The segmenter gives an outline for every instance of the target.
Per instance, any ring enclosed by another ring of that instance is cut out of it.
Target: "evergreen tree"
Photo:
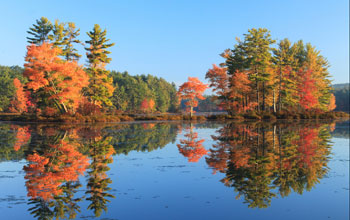
[[[292,67],[295,63],[295,45],[292,46],[290,41],[286,38],[278,42],[278,47],[273,49],[273,62],[275,66],[276,78],[276,85],[278,92],[278,102],[277,100],[278,111],[281,111],[283,105],[293,105],[297,103],[297,97],[295,96],[296,86],[295,71],[293,71]]]
[[[272,72],[270,68],[272,59],[270,51],[271,51],[270,45],[274,43],[275,41],[271,39],[270,32],[266,29],[262,28],[256,29],[254,28],[247,31],[250,33],[244,35],[245,37],[245,50],[247,62],[250,70],[250,75],[251,79],[255,81],[256,99],[258,106],[258,111],[260,108],[260,92],[262,92],[262,103],[261,108],[264,112],[265,108],[267,91],[269,89],[267,84],[271,80]]]
[[[39,45],[43,43],[44,41],[48,40],[49,34],[52,31],[53,27],[52,23],[45,17],[41,17],[40,20],[36,20],[36,24],[33,24],[33,27],[30,28],[28,32],[27,30],[27,33],[33,36],[31,37],[27,37],[28,41],[28,43],[33,44]]]
[[[63,52],[67,61],[70,60],[80,60],[78,59],[82,56],[81,55],[77,53],[77,48],[76,50],[73,46],[73,44],[82,44],[82,42],[76,38],[80,35],[79,31],[81,30],[76,28],[75,23],[71,22],[68,22],[65,31],[65,39],[64,43]]]
[[[59,22],[59,20],[55,20],[55,24],[53,26],[52,30],[52,34],[48,36],[48,38],[54,46],[60,48],[62,51],[62,48],[65,43],[65,39],[66,35],[65,30],[65,25],[63,22]]]
[[[113,43],[106,43],[110,40],[106,38],[106,30],[102,30],[98,24],[95,24],[93,30],[87,33],[90,39],[86,42],[89,46],[85,48],[87,51],[87,56],[89,65],[87,71],[87,72],[90,77],[89,83],[90,83],[88,87],[86,87],[85,93],[88,97],[90,101],[96,105],[100,105],[110,106],[113,104],[109,98],[113,95],[114,88],[112,83],[112,79],[109,75],[109,71],[105,70],[105,65],[109,63],[112,59],[107,56],[110,52],[106,50],[115,44]]]
[[[81,44],[81,41],[77,39],[80,33],[79,34],[80,29],[77,29],[74,23],[72,22],[64,23],[60,23],[57,19],[54,24],[52,34],[48,37],[51,42],[56,47],[60,48],[61,50],[61,54],[60,54],[64,59],[68,61],[74,60],[78,61],[81,56],[81,55],[77,53],[77,49],[74,48],[73,43],[77,44]]]

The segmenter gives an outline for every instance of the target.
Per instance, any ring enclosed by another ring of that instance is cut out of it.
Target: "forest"
[[[28,31],[28,44],[24,67],[12,66],[0,66],[0,112],[11,113],[19,120],[96,121],[100,120],[107,121],[134,120],[136,114],[146,115],[139,119],[154,119],[154,114],[189,112],[191,117],[183,115],[159,117],[160,120],[196,119],[195,111],[220,111],[227,114],[227,118],[245,118],[254,119],[283,118],[291,114],[298,118],[302,118],[306,115],[329,117],[331,111],[349,111],[349,102],[344,100],[348,95],[348,90],[332,88],[328,62],[314,46],[301,40],[293,43],[286,38],[278,42],[272,38],[269,30],[261,28],[248,30],[243,39],[236,38],[236,43],[232,49],[227,49],[220,55],[224,61],[208,70],[205,76],[210,84],[204,84],[195,77],[191,77],[177,89],[175,84],[151,75],[141,75],[131,76],[126,72],[110,71],[106,67],[111,61],[109,48],[115,45],[107,37],[107,31],[97,24],[86,34],[90,39],[84,42],[79,41],[80,29],[72,22],[61,22],[57,20],[53,23],[43,16]],[[87,62],[83,65],[78,62],[83,57],[78,52],[76,45],[84,45]],[[214,93],[209,96],[202,96],[207,89],[211,89]],[[5,118],[1,117],[2,121],[9,119],[8,114]]]

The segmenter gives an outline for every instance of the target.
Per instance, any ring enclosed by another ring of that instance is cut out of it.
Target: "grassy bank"
[[[215,120],[221,121],[230,120],[267,120],[271,121],[281,119],[287,120],[318,119],[322,120],[327,119],[349,118],[349,114],[344,112],[305,112],[301,113],[295,112],[282,112],[278,113],[260,112],[251,112],[247,113],[234,115],[220,114],[196,115],[192,116],[192,118],[186,114],[155,114],[149,115],[145,114],[141,115],[135,114],[99,114],[84,116],[79,114],[71,115],[47,116],[42,116],[26,114],[14,114],[0,113],[0,121],[10,121],[33,122],[51,122],[74,123],[113,122],[136,121],[145,121],[149,120],[156,121],[175,121],[190,120],[194,121]]]

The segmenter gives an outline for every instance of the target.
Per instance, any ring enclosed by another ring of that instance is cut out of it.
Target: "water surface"
[[[194,124],[170,123],[139,123],[92,125],[24,124],[0,123],[0,207],[1,219],[163,219],[349,219],[349,122],[329,123],[325,122],[305,121],[300,123],[292,122],[260,123],[216,123],[210,122]]]

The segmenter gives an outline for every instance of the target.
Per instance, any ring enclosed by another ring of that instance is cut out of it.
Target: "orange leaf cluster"
[[[189,162],[198,162],[200,158],[207,154],[207,151],[202,144],[205,140],[203,139],[199,140],[195,140],[199,137],[197,132],[192,132],[192,129],[188,132],[190,133],[183,135],[189,139],[185,139],[179,140],[181,144],[177,144],[180,153],[186,157],[187,157]]]
[[[14,145],[14,150],[17,151],[25,144],[28,143],[29,139],[31,138],[31,134],[28,127],[19,127],[17,131],[16,137],[16,141]]]
[[[61,53],[60,48],[56,48],[51,44],[45,42],[41,45],[31,45],[27,47],[28,51],[25,60],[28,63],[24,64],[25,68],[24,75],[29,81],[26,85],[28,89],[31,89],[35,92],[41,88],[50,95],[49,99],[52,99],[61,104],[69,105],[71,108],[75,109],[78,107],[81,96],[81,92],[82,88],[88,85],[88,77],[82,66],[79,66],[76,61],[64,61],[57,56]]]
[[[89,164],[87,157],[78,152],[77,146],[70,144],[65,141],[61,141],[58,145],[50,145],[46,152],[42,155],[35,153],[28,156],[27,160],[31,162],[28,166],[23,166],[26,173],[25,179],[27,179],[26,185],[28,190],[28,196],[33,198],[40,197],[45,200],[48,201],[61,194],[62,190],[59,185],[66,181],[77,181],[79,176],[83,174]]]
[[[149,99],[145,98],[141,103],[140,110],[144,112],[151,111],[154,109],[155,103],[153,99]]]
[[[20,81],[16,78],[15,78],[13,82],[16,89],[16,91],[14,99],[11,103],[10,111],[13,112],[17,112],[21,113],[23,112],[27,112],[27,110],[28,94],[24,91],[23,86]]]
[[[188,100],[185,104],[191,108],[196,107],[198,104],[197,98],[201,100],[205,99],[202,94],[208,88],[207,84],[203,84],[198,78],[194,77],[188,77],[188,82],[183,83],[179,88],[179,89],[177,94],[180,101],[183,100]]]

